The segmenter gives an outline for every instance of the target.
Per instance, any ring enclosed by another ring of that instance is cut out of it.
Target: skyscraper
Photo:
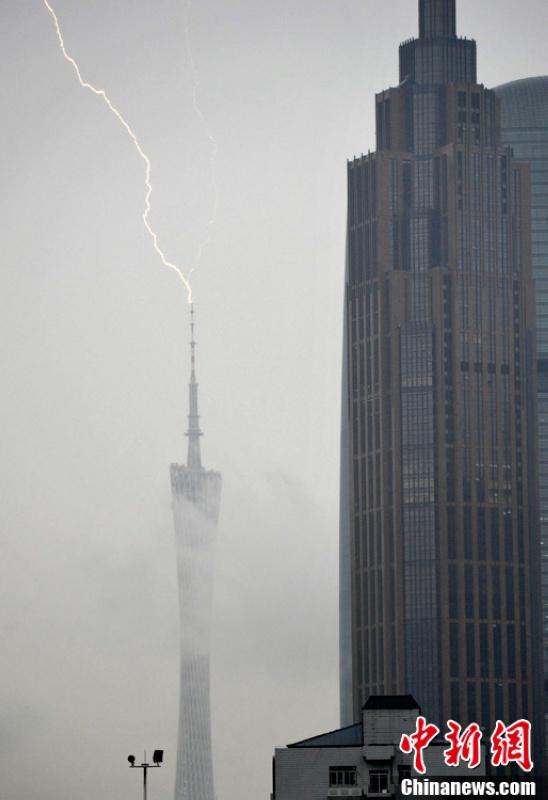
[[[503,142],[512,147],[515,157],[529,163],[531,172],[532,250],[533,273],[535,281],[537,341],[537,375],[539,486],[540,527],[542,556],[542,583],[545,685],[548,690],[548,76],[519,80],[494,88],[501,102],[501,130]]]
[[[201,462],[198,393],[195,368],[194,312],[191,308],[191,371],[189,388],[188,445],[187,465],[171,464],[171,478],[178,572],[180,613],[180,700],[175,800],[215,800],[211,742],[210,699],[210,624],[213,582],[214,552],[220,503],[221,474],[204,469]]]
[[[528,167],[516,161],[501,140],[496,94],[476,82],[476,42],[456,36],[456,0],[419,0],[419,36],[400,45],[400,84],[376,97],[377,151],[348,162],[348,214],[345,298],[345,350],[341,484],[343,490],[341,522],[341,633],[352,631],[352,706],[355,721],[369,694],[412,694],[431,721],[477,721],[489,728],[496,719],[531,717],[543,707],[540,679],[540,594],[535,425],[535,316],[530,247],[530,183]]]

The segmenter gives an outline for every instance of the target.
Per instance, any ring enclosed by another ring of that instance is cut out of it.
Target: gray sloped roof
[[[361,722],[347,727],[322,734],[292,744],[286,745],[290,748],[305,747],[361,747],[363,743],[363,727]]]

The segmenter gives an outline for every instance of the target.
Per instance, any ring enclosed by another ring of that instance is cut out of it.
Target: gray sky
[[[0,611],[2,625],[0,763],[3,799],[12,800],[139,798],[139,777],[126,768],[126,754],[164,746],[167,764],[151,777],[151,799],[172,795],[177,715],[178,635],[175,559],[169,487],[168,463],[185,458],[188,317],[185,296],[175,276],[160,264],[142,227],[143,167],[126,135],[101,102],[80,87],[58,48],[52,22],[41,0],[1,0],[2,212],[3,229],[0,313],[3,389],[0,399],[2,417]],[[345,212],[345,159],[373,147],[373,94],[397,82],[397,44],[417,31],[416,1],[324,0],[193,0],[190,37],[200,80],[199,103],[219,144],[217,167],[220,201],[214,238],[195,277],[204,461],[224,475],[218,552],[212,673],[216,781],[219,800],[269,797],[273,747],[337,726],[337,507],[340,344]],[[56,0],[67,48],[78,60],[85,78],[106,89],[138,134],[153,164],[153,221],[169,258],[191,264],[206,227],[211,202],[208,141],[192,106],[192,83],[184,36],[184,0]],[[548,71],[546,0],[460,0],[458,32],[478,38],[480,78],[487,86]]]

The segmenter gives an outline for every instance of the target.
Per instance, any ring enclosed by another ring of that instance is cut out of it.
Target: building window
[[[369,775],[369,788],[368,792],[371,794],[379,794],[388,792],[388,784],[389,774],[388,770],[370,770]]]
[[[338,766],[329,768],[329,786],[357,786],[358,782],[357,767],[353,766]]]
[[[461,719],[460,708],[460,683],[454,681],[451,684],[451,716],[453,720],[458,721]]]
[[[398,779],[400,784],[405,780],[411,778],[411,765],[400,765],[398,768]]]
[[[449,586],[448,590],[449,598],[449,614],[452,619],[456,619],[459,617],[458,600],[458,586],[457,571],[455,565],[449,565]]]

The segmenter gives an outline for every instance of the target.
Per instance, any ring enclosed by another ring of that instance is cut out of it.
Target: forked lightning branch
[[[152,226],[149,219],[151,208],[152,185],[151,180],[151,161],[143,149],[137,136],[121,113],[114,105],[104,90],[100,89],[83,79],[78,63],[74,59],[67,51],[57,15],[48,0],[43,1],[53,20],[62,53],[66,61],[72,65],[81,86],[102,98],[104,102],[111,112],[118,120],[127,133],[145,166],[145,193],[143,219],[143,223],[153,243],[153,247],[160,258],[163,265],[176,273],[186,289],[189,303],[192,304],[192,288],[188,276],[191,270],[185,274],[182,268],[167,258],[159,243],[159,236]]]

